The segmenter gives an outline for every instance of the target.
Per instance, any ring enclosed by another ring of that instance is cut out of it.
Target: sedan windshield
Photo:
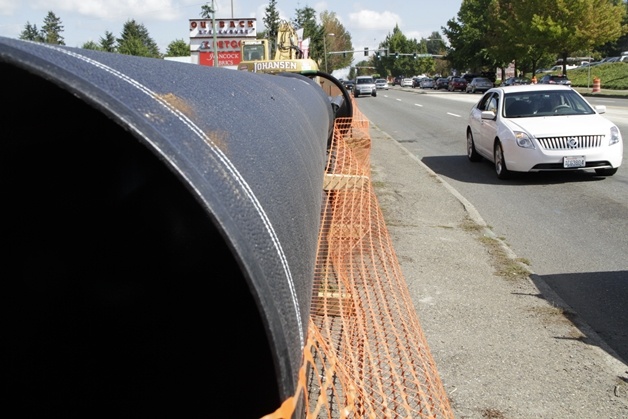
[[[583,98],[573,91],[569,90],[563,91],[542,91],[509,93],[504,95],[505,99],[504,116],[508,118],[533,117],[542,117],[558,115],[574,115],[593,114],[595,112]]]

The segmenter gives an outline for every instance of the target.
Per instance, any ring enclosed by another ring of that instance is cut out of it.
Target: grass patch
[[[491,408],[482,411],[481,414],[483,418],[492,419],[502,419],[507,417],[502,413],[502,412],[497,409]]]
[[[567,75],[572,83],[572,87],[591,88],[593,83],[593,79],[597,77],[601,80],[601,88],[615,90],[628,90],[628,63],[622,62],[606,63],[590,67],[590,73],[588,68],[567,70]],[[562,72],[554,72],[550,73],[536,74],[538,80],[545,74],[558,74]],[[525,76],[532,78],[531,73]]]
[[[496,275],[508,280],[516,281],[528,278],[531,272],[528,268],[530,265],[530,261],[524,258],[512,258],[507,250],[507,247],[503,240],[493,237],[487,236],[484,232],[485,227],[478,224],[471,219],[467,219],[462,223],[461,228],[466,231],[478,235],[478,240],[484,245],[491,257],[491,262],[495,270]]]
[[[371,183],[374,189],[376,189],[385,187],[385,183],[381,181],[375,181]]]
[[[606,63],[591,67],[589,77],[589,69],[577,69],[567,70],[567,76],[572,82],[572,86],[579,87],[583,87],[592,86],[594,77],[600,78],[602,87],[606,89],[624,90],[628,90],[628,63],[622,62],[616,63]]]

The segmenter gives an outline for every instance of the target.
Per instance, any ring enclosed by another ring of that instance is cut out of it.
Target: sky
[[[212,3],[195,0],[0,0],[0,37],[19,38],[27,23],[42,28],[44,19],[50,10],[60,19],[64,30],[61,34],[67,46],[79,47],[88,41],[99,42],[107,30],[117,37],[121,34],[125,22],[131,19],[144,26],[163,54],[169,43],[180,38],[189,43],[189,19],[199,19],[202,5]],[[354,50],[376,49],[397,24],[406,38],[428,38],[434,30],[440,33],[449,20],[457,16],[462,0],[441,0],[436,2],[367,0],[355,1],[350,0],[322,1],[292,0],[275,0],[281,18],[291,20],[295,17],[295,10],[307,7],[314,8],[318,17],[322,11],[333,12],[352,37]],[[253,0],[215,0],[217,19],[242,18],[256,17],[259,31],[264,29],[263,20],[268,1]],[[365,57],[355,54],[353,58],[360,60]]]

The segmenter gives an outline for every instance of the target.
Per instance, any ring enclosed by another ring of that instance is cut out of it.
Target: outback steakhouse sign
[[[235,36],[256,38],[256,19],[247,18],[249,19],[216,19],[216,37],[233,37]],[[190,38],[209,37],[213,37],[213,24],[211,19],[201,19],[199,20],[190,20]]]

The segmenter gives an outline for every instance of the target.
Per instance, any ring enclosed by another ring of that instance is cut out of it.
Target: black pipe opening
[[[52,83],[7,64],[0,64],[0,71],[5,81],[2,133],[0,143],[0,189],[2,193],[0,240],[3,258],[0,268],[6,307],[4,378],[10,385],[5,401],[25,414],[146,416],[157,417],[184,414],[193,417],[260,417],[278,408],[280,401],[277,378],[265,330],[250,291],[230,250],[211,218],[169,169],[130,133],[81,100]]]

